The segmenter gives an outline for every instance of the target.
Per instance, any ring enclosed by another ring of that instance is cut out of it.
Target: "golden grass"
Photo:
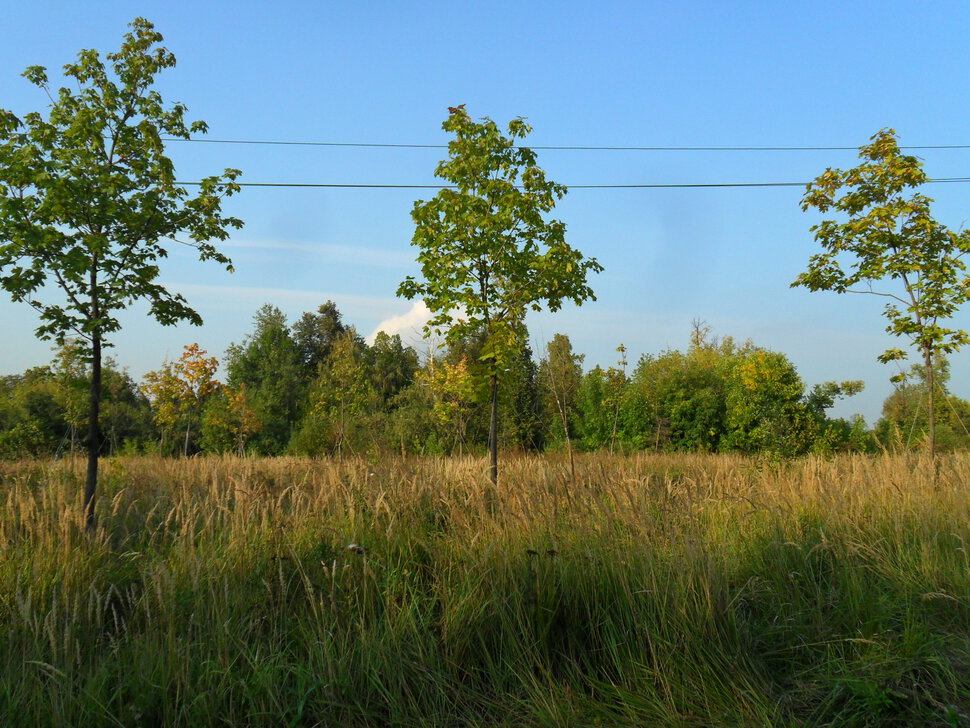
[[[726,455],[645,455],[579,457],[575,484],[566,461],[552,456],[509,458],[497,488],[488,483],[481,459],[114,458],[103,461],[97,537],[86,536],[81,515],[82,462],[0,462],[0,636],[0,708],[48,725],[188,724],[290,725],[573,725],[595,720],[621,725],[882,725],[894,714],[923,725],[960,725],[970,711],[970,456],[855,456],[776,463]]]

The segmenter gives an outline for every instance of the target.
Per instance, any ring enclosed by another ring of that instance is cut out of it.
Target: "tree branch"
[[[878,292],[870,290],[865,291],[846,289],[847,293],[861,294],[872,295],[891,298],[905,305],[909,305],[909,302],[902,298],[894,294]]]

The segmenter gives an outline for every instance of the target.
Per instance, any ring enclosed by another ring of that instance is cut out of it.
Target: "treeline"
[[[369,346],[330,301],[289,325],[280,310],[268,304],[256,313],[252,332],[224,354],[225,382],[217,380],[219,362],[194,344],[137,383],[112,361],[105,368],[101,425],[104,454],[148,452],[169,455],[234,452],[260,455],[447,454],[483,451],[487,441],[489,404],[480,340],[472,336],[458,345],[421,356],[396,335],[379,334]],[[686,350],[644,356],[632,367],[621,345],[615,366],[586,368],[566,335],[556,334],[537,360],[523,329],[518,354],[502,373],[499,404],[500,442],[504,449],[536,451],[572,448],[583,450],[771,453],[782,456],[920,446],[925,435],[927,385],[918,366],[884,403],[882,418],[871,431],[860,415],[847,420],[826,415],[837,399],[860,392],[862,381],[828,382],[807,388],[785,355],[727,337],[718,339],[697,322]],[[0,457],[49,456],[83,449],[89,375],[81,347],[69,344],[58,350],[52,364],[0,379]],[[970,447],[970,403],[946,392],[946,361],[937,366],[939,446],[950,449]]]

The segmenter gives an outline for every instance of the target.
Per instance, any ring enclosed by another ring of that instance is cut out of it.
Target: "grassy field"
[[[579,459],[575,485],[565,462],[552,457],[509,459],[498,489],[487,484],[482,460],[115,459],[104,462],[98,537],[87,538],[80,527],[81,462],[0,462],[0,724],[4,726],[920,726],[970,726],[970,455],[946,456],[936,464],[908,455],[771,463],[726,456],[589,456]]]

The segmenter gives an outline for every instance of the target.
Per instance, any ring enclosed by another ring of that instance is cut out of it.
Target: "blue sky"
[[[859,146],[881,127],[896,128],[904,145],[970,144],[967,80],[970,5],[962,2],[675,3],[661,2],[426,2],[422,3],[43,2],[7,4],[0,55],[0,106],[18,113],[44,108],[45,97],[18,76],[27,65],[63,66],[82,48],[114,51],[133,16],[154,21],[179,64],[158,79],[165,100],[187,103],[190,118],[208,121],[210,138],[444,144],[448,136],[439,128],[449,107],[463,102],[474,117],[488,116],[503,124],[516,115],[529,118],[534,145],[703,146]],[[808,228],[818,219],[799,208],[801,188],[574,190],[556,207],[570,243],[606,267],[592,282],[598,301],[529,320],[537,351],[557,332],[566,332],[589,364],[614,364],[618,344],[627,345],[630,359],[686,344],[692,318],[704,319],[715,331],[787,353],[808,385],[827,380],[864,379],[867,390],[835,411],[876,419],[895,369],[876,363],[877,354],[896,343],[885,333],[881,299],[788,288],[816,248]],[[330,298],[364,335],[412,306],[393,295],[403,276],[416,272],[409,211],[415,200],[434,191],[398,190],[252,189],[231,200],[226,209],[247,222],[226,247],[237,268],[233,276],[175,246],[161,279],[186,295],[207,321],[203,328],[158,326],[137,307],[128,314],[112,355],[138,377],[195,340],[217,356],[251,329],[251,315],[265,302],[276,304],[293,319]],[[538,156],[551,179],[568,184],[808,181],[829,166],[853,166],[856,152],[626,152],[549,150]],[[169,148],[183,181],[231,167],[242,169],[244,181],[429,184],[444,150],[173,144]],[[49,344],[33,340],[33,311],[4,299],[0,305],[6,344],[0,352],[0,373],[15,373],[50,360]],[[938,220],[959,229],[970,216],[970,184],[928,185]],[[930,177],[970,176],[970,149],[919,151]],[[970,397],[970,351],[953,357],[953,392]],[[965,309],[955,324],[968,327]]]

